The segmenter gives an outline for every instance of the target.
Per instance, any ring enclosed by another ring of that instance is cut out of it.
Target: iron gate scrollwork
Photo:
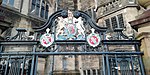
[[[110,69],[111,75],[139,75],[140,68],[138,67],[140,66],[138,61],[138,57],[136,56],[129,56],[127,57],[122,57],[114,58],[116,57],[109,58],[110,65],[111,71]]]
[[[123,34],[122,33],[122,29],[119,28],[115,30],[115,34],[116,33],[118,37],[114,39],[108,39],[107,36],[107,27],[101,27],[96,24],[91,18],[89,15],[81,11],[76,11],[72,13],[72,12],[64,10],[61,10],[56,12],[51,15],[46,23],[40,27],[34,28],[35,32],[36,39],[29,38],[29,37],[25,35],[26,30],[24,29],[17,29],[18,33],[14,37],[10,37],[5,41],[0,41],[0,52],[1,50],[0,57],[0,74],[3,75],[36,75],[40,74],[38,71],[39,66],[41,62],[39,59],[44,58],[45,60],[45,71],[44,75],[57,75],[61,74],[68,75],[145,75],[142,61],[141,56],[143,53],[139,51],[140,41],[136,40],[130,39]],[[60,66],[62,67],[57,67]]]

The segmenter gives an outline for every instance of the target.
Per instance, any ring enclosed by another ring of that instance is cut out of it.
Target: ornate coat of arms
[[[73,17],[73,16],[72,12],[68,11],[68,17],[66,18],[58,17],[58,24],[56,30],[56,40],[85,40],[85,28],[84,28],[82,19],[80,16],[78,19]]]

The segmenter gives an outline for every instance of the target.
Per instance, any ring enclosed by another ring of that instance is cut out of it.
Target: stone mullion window
[[[45,13],[45,4],[44,0],[42,0],[41,6],[40,17],[44,18],[45,14],[44,11]]]
[[[117,15],[116,17],[115,15],[117,23],[117,27],[115,28],[121,28],[119,23],[119,19]]]
[[[35,9],[36,5],[36,0],[32,0],[31,11],[33,11]]]
[[[108,28],[108,32],[112,31],[110,19],[106,19],[105,22],[105,23]]]
[[[49,18],[48,17],[49,7],[47,3],[46,6],[45,15],[45,19]]]
[[[36,5],[36,14],[39,18],[40,8],[40,1],[42,0],[37,0]]]
[[[2,4],[8,4],[8,0],[3,0]]]
[[[9,4],[10,6],[14,6],[14,0],[9,0]]]
[[[111,18],[112,26],[113,30],[118,27],[117,22],[116,16],[115,16]]]
[[[117,15],[117,16],[119,24],[120,29],[121,28],[124,28],[124,23],[123,16],[124,15],[121,14]]]
[[[40,17],[46,19],[48,18],[49,6],[46,2],[45,0],[32,0],[32,1],[31,5],[32,3],[31,8],[31,12],[34,11],[34,14],[38,17]]]
[[[108,28],[108,32],[113,31],[111,30],[115,30],[115,28],[124,28],[124,24],[123,15],[121,14],[118,15],[110,18],[111,19],[107,19],[106,18],[105,23]],[[112,26],[112,27],[111,28],[111,26]]]

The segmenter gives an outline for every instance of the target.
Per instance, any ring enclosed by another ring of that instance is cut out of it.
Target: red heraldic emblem
[[[42,46],[47,47],[53,44],[54,40],[54,35],[49,33],[48,34],[49,30],[47,28],[47,33],[43,34],[40,38],[40,42]]]
[[[95,30],[93,28],[91,29],[92,33],[87,36],[87,41],[89,45],[95,47],[99,45],[101,39],[100,38],[99,34],[94,33]]]

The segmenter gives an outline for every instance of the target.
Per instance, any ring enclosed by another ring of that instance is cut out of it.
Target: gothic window
[[[108,29],[108,31],[111,31],[111,26],[110,19],[106,19],[105,22],[106,25]]]
[[[36,1],[37,0],[32,0],[32,3],[31,10],[34,10],[35,9]]]
[[[120,14],[118,15],[117,15],[120,28],[124,28],[124,25],[123,16],[124,15]]]
[[[49,7],[48,3],[44,0],[32,0],[31,11],[32,13],[34,10],[34,14],[39,17],[46,19],[48,18]]]
[[[9,3],[12,7],[14,4],[14,0],[9,0]]]
[[[117,21],[116,16],[112,17],[111,20],[113,29],[117,28],[118,26],[117,25]]]
[[[40,15],[43,19],[45,12],[44,14],[45,8],[45,3],[46,2],[42,1],[41,11]]]
[[[109,33],[111,30],[115,30],[115,28],[124,28],[124,24],[123,15],[121,14],[118,15],[113,17],[112,16],[109,20],[109,18],[105,20],[105,23],[108,28]],[[112,25],[112,29],[111,27]]]
[[[40,0],[37,0],[36,5],[36,15],[39,16],[40,6]]]
[[[46,8],[45,15],[45,19],[49,18],[48,17],[48,12],[49,8],[48,4],[46,4]]]
[[[3,2],[3,4],[7,4],[7,0],[3,0],[2,4]]]
[[[2,4],[5,4],[10,6],[14,6],[14,0],[3,0]]]

